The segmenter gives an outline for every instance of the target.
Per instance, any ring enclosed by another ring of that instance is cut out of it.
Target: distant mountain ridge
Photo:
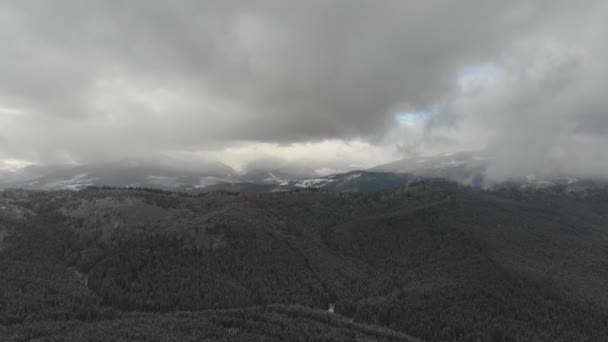
[[[159,164],[124,161],[113,163],[78,165],[32,165],[18,170],[5,170],[0,172],[0,187],[11,188],[54,190],[64,189],[77,190],[90,186],[104,185],[122,187],[134,186],[145,187],[172,188],[184,185],[215,184],[220,180],[232,177],[234,170],[222,164],[213,164],[205,165],[201,171],[187,170],[176,167]]]
[[[80,190],[90,186],[141,187],[200,193],[220,190],[238,192],[275,192],[306,188],[344,192],[362,192],[379,191],[398,187],[416,180],[440,178],[445,179],[476,188],[535,187],[545,187],[590,181],[569,176],[541,176],[531,175],[498,182],[493,181],[487,177],[487,170],[492,160],[480,152],[458,152],[426,157],[411,157],[380,165],[364,170],[356,170],[319,177],[312,169],[299,168],[257,167],[240,174],[230,167],[219,163],[203,165],[186,169],[171,165],[125,161],[113,163],[82,165],[34,165],[14,170],[0,170],[0,188],[18,188],[36,190]]]
[[[457,153],[447,153],[426,157],[410,157],[374,167],[367,171],[395,173],[405,173],[420,177],[433,178],[441,178],[455,181],[459,183],[476,187],[483,187],[487,182],[485,174],[491,159],[478,152],[459,152]]]

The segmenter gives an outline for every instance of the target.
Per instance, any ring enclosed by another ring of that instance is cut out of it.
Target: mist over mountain
[[[591,179],[608,175],[608,162],[604,148],[608,143],[607,103],[602,91],[606,86],[608,51],[605,20],[606,2],[597,0],[572,1],[460,1],[406,2],[390,0],[382,4],[353,1],[188,1],[168,6],[164,1],[133,1],[122,7],[95,0],[82,4],[69,0],[52,5],[7,0],[0,4],[2,23],[0,30],[5,58],[0,63],[0,170],[31,164],[47,165],[68,164],[87,165],[112,163],[117,160],[180,160],[194,163],[216,160],[240,171],[253,161],[272,160],[340,171],[362,170],[403,158],[481,149],[491,161],[485,178],[500,182],[513,178],[549,174]]]
[[[69,189],[78,190],[87,186],[102,185],[125,187],[131,186],[166,187],[176,187],[183,184],[198,185],[202,182],[232,177],[235,171],[229,167],[218,163],[216,164],[200,165],[198,170],[191,169],[181,166],[164,165],[159,163],[143,162],[125,160],[120,162],[99,164],[81,165],[53,165],[43,166],[33,165],[18,169],[1,172],[0,183],[3,187],[52,190],[57,189]]]
[[[466,152],[446,153],[425,157],[411,157],[365,169],[357,169],[345,172],[336,172],[329,168],[321,168],[317,165],[306,165],[302,163],[288,163],[277,160],[264,160],[250,163],[242,170],[238,171],[218,162],[192,165],[146,162],[127,160],[112,163],[83,165],[33,165],[21,168],[0,171],[0,188],[17,188],[37,190],[80,190],[92,186],[129,187],[141,187],[183,191],[197,193],[221,190],[240,192],[258,192],[287,191],[295,189],[312,188],[328,191],[378,191],[390,189],[419,180],[428,179],[446,179],[471,187],[488,189],[512,186],[521,187],[548,187],[556,185],[588,182],[602,184],[608,181],[608,177],[599,177],[577,178],[572,174],[552,172],[522,175],[499,180],[491,176],[493,160],[480,150]]]
[[[608,0],[174,0],[58,0],[50,1],[0,0],[0,341],[494,341],[608,341],[608,99]]]

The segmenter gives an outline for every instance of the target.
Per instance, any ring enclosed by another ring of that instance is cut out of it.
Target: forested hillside
[[[561,187],[539,190],[506,189],[493,192],[469,189],[443,180],[416,182],[394,190],[368,193],[341,193],[307,190],[273,193],[211,192],[195,196],[144,189],[93,188],[81,191],[34,192],[17,190],[0,192],[0,340],[54,340],[281,341],[376,341],[424,340],[429,341],[602,341],[608,334],[608,188],[592,187],[576,192]]]

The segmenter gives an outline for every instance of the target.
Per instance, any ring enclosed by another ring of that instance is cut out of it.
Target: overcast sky
[[[245,0],[132,0],[128,1],[88,0],[0,0],[0,167],[37,163],[83,163],[111,161],[127,158],[151,160],[159,158],[191,161],[215,159],[238,168],[257,160],[298,162],[338,170],[371,166],[407,156],[464,150],[486,150],[494,161],[489,173],[498,177],[557,169],[573,174],[608,175],[608,45],[607,26],[608,2],[601,0],[456,0],[347,0],[267,1]]]

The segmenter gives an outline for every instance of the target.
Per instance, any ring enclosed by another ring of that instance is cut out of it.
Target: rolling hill
[[[101,330],[119,331],[134,338],[165,336],[167,341],[205,336],[210,340],[285,340],[300,336],[304,340],[497,340],[601,341],[608,333],[608,295],[604,288],[608,280],[608,191],[607,187],[524,189],[477,190],[442,180],[415,181],[392,190],[369,192],[330,192],[307,189],[266,193],[211,192],[197,195],[149,190],[99,188],[80,191],[0,191],[0,213],[1,321],[4,327],[0,333],[6,340],[58,336],[74,340],[93,337]]]

